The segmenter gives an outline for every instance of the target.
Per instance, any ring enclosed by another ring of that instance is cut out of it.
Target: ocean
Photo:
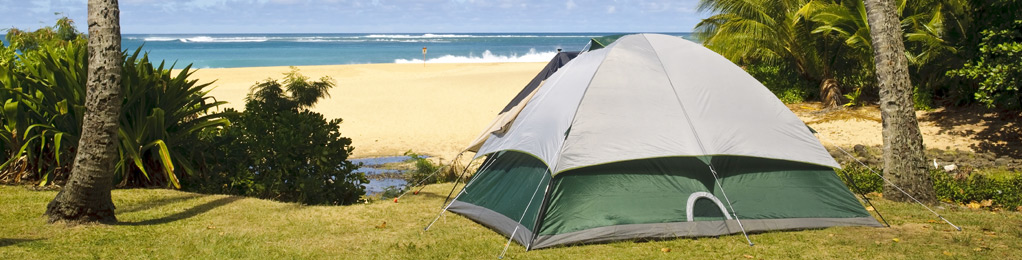
[[[464,33],[438,34],[407,33],[403,34],[126,34],[122,35],[122,48],[133,51],[140,46],[149,54],[151,60],[165,60],[168,64],[177,62],[176,69],[192,63],[194,68],[222,68],[245,67],[390,63],[423,63],[422,49],[427,48],[425,59],[427,63],[533,62],[546,62],[560,49],[567,51],[578,51],[585,47],[590,38],[614,34],[610,33]],[[690,33],[666,33],[685,38],[692,40]]]

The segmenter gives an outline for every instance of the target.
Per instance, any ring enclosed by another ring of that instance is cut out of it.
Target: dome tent
[[[447,209],[497,230],[530,249],[566,244],[598,242],[637,238],[662,238],[692,236],[708,236],[757,231],[816,228],[851,225],[880,226],[838,178],[832,168],[838,165],[805,125],[767,89],[736,65],[702,46],[674,36],[653,34],[625,35],[603,48],[581,53],[545,80],[505,130],[490,133],[475,156],[486,158],[480,168]]]

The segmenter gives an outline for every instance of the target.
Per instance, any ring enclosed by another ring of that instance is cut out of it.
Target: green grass
[[[56,191],[33,191],[21,186],[0,186],[0,259],[64,259],[68,258],[153,259],[212,259],[235,258],[282,259],[496,259],[508,238],[455,214],[447,214],[428,231],[422,230],[437,214],[443,199],[451,188],[451,184],[430,185],[419,195],[408,194],[397,203],[386,201],[350,206],[311,206],[232,196],[204,195],[161,189],[141,189],[119,190],[112,192],[120,224],[69,226],[62,224],[47,224],[42,215],[48,202],[56,195]],[[823,259],[937,259],[965,258],[1022,259],[1022,213],[978,211],[958,208],[936,209],[965,230],[957,232],[917,205],[877,200],[875,204],[894,226],[889,228],[844,227],[816,230],[773,232],[750,235],[755,246],[747,246],[741,234],[711,238],[685,238],[640,242],[628,241],[605,244],[562,247],[525,252],[522,246],[513,243],[505,258],[513,259],[747,259],[777,259],[800,258]]]

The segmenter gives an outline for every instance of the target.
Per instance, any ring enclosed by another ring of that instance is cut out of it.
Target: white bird
[[[946,172],[951,172],[957,169],[957,166],[954,164],[948,164],[950,165],[946,165],[943,167]]]

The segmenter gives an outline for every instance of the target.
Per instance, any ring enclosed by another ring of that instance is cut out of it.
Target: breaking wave
[[[497,55],[488,50],[484,51],[481,55],[477,56],[471,54],[467,56],[444,55],[436,58],[427,58],[426,63],[489,63],[512,62],[547,62],[557,53],[553,51],[549,52],[538,52],[534,49],[530,49],[530,52],[520,55],[515,54],[505,55]],[[393,63],[423,63],[423,59],[395,59]]]

